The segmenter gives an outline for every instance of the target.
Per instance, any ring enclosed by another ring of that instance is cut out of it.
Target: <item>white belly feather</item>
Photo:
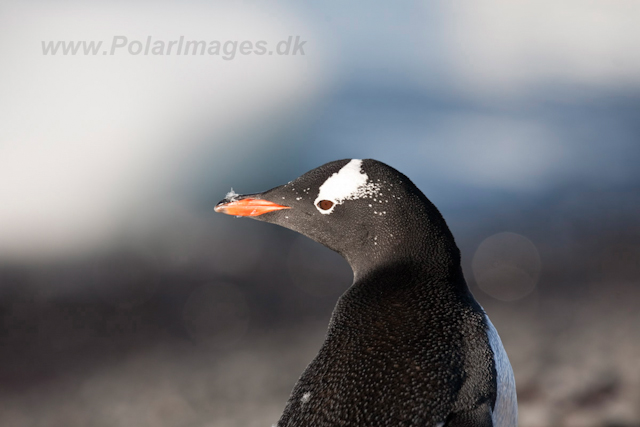
[[[491,348],[494,354],[494,359],[497,377],[497,393],[495,406],[492,415],[493,427],[513,427],[517,426],[517,401],[515,380],[512,368],[507,355],[500,338],[495,328],[486,314],[487,332]]]

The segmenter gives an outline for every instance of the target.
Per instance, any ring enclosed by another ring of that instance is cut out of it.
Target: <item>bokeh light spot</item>
[[[479,287],[492,297],[502,301],[514,301],[529,295],[535,288],[540,274],[541,264],[539,252],[533,242],[524,236],[510,232],[501,232],[488,237],[480,244],[473,257],[472,266],[474,277]]]

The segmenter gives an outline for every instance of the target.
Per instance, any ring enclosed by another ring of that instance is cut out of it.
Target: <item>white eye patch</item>
[[[377,194],[379,190],[379,185],[369,182],[367,174],[362,171],[362,160],[358,159],[353,159],[343,167],[336,173],[332,174],[320,187],[318,196],[313,203],[321,214],[328,214],[332,213],[336,205],[341,204],[346,200],[351,200],[366,197],[371,197]],[[334,203],[329,209],[324,210],[318,206],[318,202],[324,200],[328,200]]]

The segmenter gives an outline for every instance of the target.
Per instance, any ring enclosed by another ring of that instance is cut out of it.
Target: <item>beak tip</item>
[[[227,214],[229,209],[229,208],[234,206],[234,202],[235,202],[239,201],[237,196],[234,198],[227,198],[223,199],[216,204],[214,208],[215,213],[220,213]]]

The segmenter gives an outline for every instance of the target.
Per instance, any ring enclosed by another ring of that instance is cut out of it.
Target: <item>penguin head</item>
[[[231,215],[245,216],[279,225],[303,234],[337,252],[347,259],[356,273],[381,262],[396,259],[403,256],[414,258],[418,255],[429,256],[423,251],[434,251],[444,244],[443,251],[458,254],[453,238],[438,210],[408,178],[390,166],[375,160],[346,159],[330,162],[310,171],[286,184],[261,193],[242,195],[230,194],[215,207],[215,211]]]

